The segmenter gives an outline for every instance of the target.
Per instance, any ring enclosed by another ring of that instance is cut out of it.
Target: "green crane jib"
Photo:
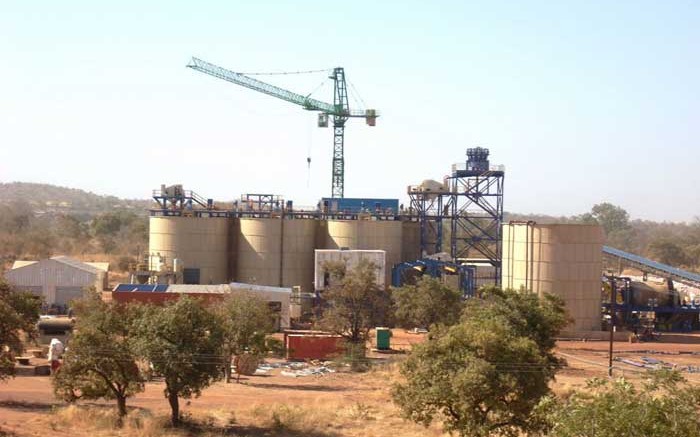
[[[334,81],[334,95],[333,104],[328,103],[292,92],[247,76],[215,65],[193,57],[187,67],[245,87],[301,106],[307,110],[319,112],[318,126],[323,127],[328,127],[328,116],[332,116],[334,132],[332,172],[332,197],[342,198],[344,194],[344,130],[346,121],[350,118],[364,118],[369,126],[374,126],[379,115],[375,109],[357,110],[351,110],[349,107],[347,89],[344,71],[342,67],[335,67],[329,77]]]

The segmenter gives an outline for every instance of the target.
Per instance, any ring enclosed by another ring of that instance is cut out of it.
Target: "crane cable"
[[[306,74],[313,73],[328,72],[332,70],[331,68],[325,68],[327,69],[309,70],[300,71],[282,72],[237,72],[237,74],[245,75],[249,76],[264,75],[274,76],[277,75],[285,75]]]
[[[363,109],[368,107],[362,98],[359,92],[356,88],[353,83],[348,80],[347,81],[350,86],[350,88],[353,92],[353,97],[356,101],[356,103],[361,103]],[[357,99],[359,99],[359,102],[357,102]]]

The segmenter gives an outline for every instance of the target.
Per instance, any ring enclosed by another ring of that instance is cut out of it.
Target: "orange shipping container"
[[[313,359],[326,360],[334,357],[344,352],[343,337],[335,335],[315,335],[289,334],[285,336],[285,343],[287,354],[287,359],[292,360],[304,360]]]

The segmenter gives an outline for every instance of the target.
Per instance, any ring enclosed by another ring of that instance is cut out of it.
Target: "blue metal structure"
[[[603,246],[603,254],[640,270],[646,273],[651,273],[663,277],[670,278],[674,281],[688,285],[692,287],[700,287],[700,274],[687,271],[664,264],[633,254],[607,246]]]
[[[371,213],[375,212],[380,213],[398,213],[399,209],[399,203],[398,199],[366,198],[325,198],[324,196],[319,204],[321,211],[325,213]]]
[[[445,275],[459,275],[459,288],[462,292],[464,298],[473,297],[475,290],[475,267],[456,263],[428,258],[424,259],[396,264],[392,269],[392,286],[399,287],[416,278],[416,276],[422,276],[426,274],[432,277],[439,278]]]
[[[409,213],[417,218],[419,224],[420,240],[420,252],[422,256],[426,256],[443,252],[443,223],[447,218],[448,210],[445,209],[444,202],[450,199],[442,192],[427,191],[423,187],[415,186],[409,186],[408,192],[410,199],[410,204]]]
[[[500,284],[502,257],[501,251],[503,211],[504,167],[491,165],[489,161],[489,150],[481,147],[467,149],[467,163],[453,165],[451,175],[445,178],[445,191],[426,192],[411,186],[408,193],[411,200],[411,210],[416,212],[420,224],[421,240],[421,253],[426,254],[442,252],[442,248],[445,222],[449,223],[450,255],[454,262],[471,258],[483,258],[493,267],[492,279],[495,284]]]
[[[642,313],[654,313],[654,319],[660,323],[671,327],[673,331],[692,329],[693,325],[697,326],[700,313],[700,305],[696,305],[696,302],[685,304],[681,303],[679,299],[671,299],[672,305],[663,305],[665,306],[635,304],[635,291],[630,277],[623,277],[611,276],[602,278],[604,284],[610,284],[610,278],[615,285],[616,300],[614,309],[617,318],[621,317],[626,325],[637,326],[640,321],[638,316]],[[604,313],[610,315],[612,309],[611,294],[603,293],[602,308]],[[668,293],[678,296],[678,292],[670,289]]]

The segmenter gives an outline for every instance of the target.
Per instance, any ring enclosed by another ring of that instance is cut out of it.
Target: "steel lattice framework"
[[[450,176],[446,177],[441,190],[427,192],[419,187],[409,187],[409,195],[413,212],[418,218],[420,225],[420,237],[421,251],[424,256],[443,251],[443,240],[449,240],[449,254],[454,262],[487,264],[493,267],[492,279],[495,284],[500,284],[502,261],[501,245],[502,235],[504,178],[505,170],[503,166],[490,166],[488,159],[489,149],[475,148],[467,150],[467,163],[454,165]]]

